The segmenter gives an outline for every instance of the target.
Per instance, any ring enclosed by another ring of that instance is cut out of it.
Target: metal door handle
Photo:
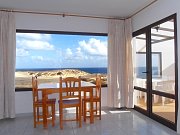
[[[144,73],[148,73],[148,71],[144,71],[146,72],[141,72]]]

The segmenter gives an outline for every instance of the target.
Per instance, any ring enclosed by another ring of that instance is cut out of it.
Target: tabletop
[[[41,83],[38,85],[38,89],[42,89],[55,88],[59,88],[59,83],[55,83],[51,82],[52,83]],[[81,87],[95,87],[96,85],[92,83],[84,81],[81,81]],[[63,87],[65,87],[65,85],[63,82]]]

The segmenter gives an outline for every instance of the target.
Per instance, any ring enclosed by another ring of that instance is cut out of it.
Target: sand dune
[[[66,77],[77,77],[81,76],[82,80],[87,81],[94,83],[95,83],[95,80],[96,74],[91,74],[80,70],[72,69],[63,69],[65,70],[60,70],[42,71],[19,71],[15,72],[16,79],[15,80],[16,88],[31,88],[31,80],[33,75],[37,76],[38,78],[38,83],[53,82],[57,82],[59,81],[59,77],[62,76],[63,78]],[[102,78],[102,85],[105,86],[107,85],[107,75],[105,74],[101,74]]]

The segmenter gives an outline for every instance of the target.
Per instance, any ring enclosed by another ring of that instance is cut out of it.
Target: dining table
[[[42,83],[38,84],[38,91],[42,92],[42,103],[43,103],[42,107],[43,123],[43,127],[46,129],[48,126],[47,119],[47,115],[46,100],[48,99],[48,95],[51,94],[55,93],[59,93],[59,83],[51,82],[47,83]],[[86,93],[88,92],[89,93],[90,103],[90,123],[94,123],[93,105],[93,89],[97,86],[94,84],[89,82],[83,81],[81,81],[81,91],[85,94],[83,95],[87,95]],[[65,90],[65,84],[62,85]],[[86,98],[85,96],[84,98]]]

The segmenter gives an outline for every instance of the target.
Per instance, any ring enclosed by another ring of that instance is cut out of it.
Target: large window
[[[39,83],[44,82],[58,82],[60,76],[64,77],[71,76],[81,76],[82,80],[88,81],[95,82],[95,74],[101,74],[103,78],[103,85],[107,85],[107,35],[103,34],[89,35],[85,35],[65,34],[55,34],[51,33],[51,34],[40,33],[34,32],[28,33],[28,31],[17,31],[16,38],[16,74],[15,72],[16,89],[31,88],[31,81],[32,75],[38,76]]]

